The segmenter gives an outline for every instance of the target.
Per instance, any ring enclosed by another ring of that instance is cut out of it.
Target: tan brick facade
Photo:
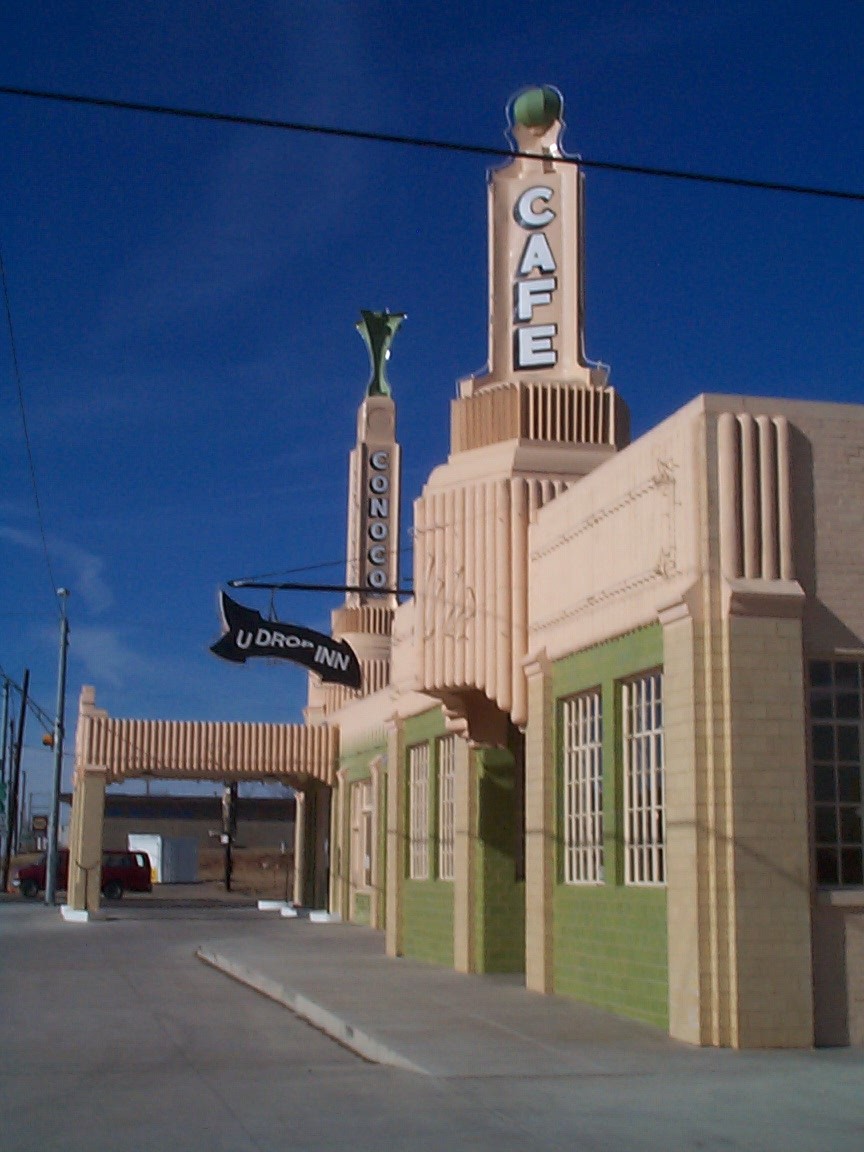
[[[533,991],[548,993],[553,992],[553,905],[552,894],[555,854],[553,791],[556,779],[553,740],[553,698],[550,667],[544,653],[526,664],[529,718],[526,736],[525,826],[526,844],[526,986]]]

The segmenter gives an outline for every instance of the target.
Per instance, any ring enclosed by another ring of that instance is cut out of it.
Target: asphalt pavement
[[[173,1145],[187,1152],[280,1152],[284,1149],[437,1152],[466,1148],[487,1152],[532,1152],[566,1146],[648,1152],[701,1148],[745,1152],[831,1152],[864,1147],[864,1049],[741,1052],[700,1049],[671,1041],[662,1031],[556,997],[528,993],[516,977],[475,977],[385,954],[382,935],[368,929],[259,912],[249,900],[180,899],[128,897],[88,924],[64,923],[55,908],[0,901],[0,1146],[14,1152],[145,1152]]]

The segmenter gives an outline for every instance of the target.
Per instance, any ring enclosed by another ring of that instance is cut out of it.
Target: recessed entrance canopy
[[[106,785],[141,776],[154,778],[224,781],[252,781],[275,778],[289,785],[302,785],[311,779],[332,786],[338,754],[338,729],[324,725],[165,721],[111,718],[105,710],[95,708],[95,689],[85,686],[81,692],[76,740],[75,765],[76,784],[80,773],[89,768],[103,769]]]
[[[296,855],[295,892],[304,888],[307,856],[315,861],[311,870],[323,873],[317,841],[325,843],[328,803],[319,800],[319,793],[328,796],[334,779],[339,747],[339,729],[323,725],[187,722],[112,718],[95,704],[95,688],[85,685],[81,693],[76,734],[74,784],[70,840],[69,907],[94,912],[99,906],[99,883],[105,791],[106,785],[137,777],[228,782],[278,780],[298,790],[298,820],[296,832],[302,849]],[[309,799],[310,819],[303,816]]]

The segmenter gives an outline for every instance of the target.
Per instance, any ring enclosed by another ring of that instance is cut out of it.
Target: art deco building
[[[310,684],[306,726],[211,726],[213,733],[106,718],[86,689],[78,730],[73,835],[99,849],[101,778],[222,761],[236,773],[281,772],[298,787],[296,899],[383,931],[390,956],[412,956],[472,973],[521,972],[529,989],[570,996],[656,1025],[693,1044],[744,1047],[864,1043],[864,521],[864,407],[736,395],[701,395],[631,444],[627,405],[584,351],[584,219],[582,171],[560,148],[564,105],[556,89],[524,91],[511,107],[514,156],[489,178],[489,358],[485,373],[462,380],[451,410],[450,456],[431,472],[413,506],[414,595],[397,605],[399,454],[382,350],[399,323],[395,313],[364,316],[374,369],[350,460],[347,601],[333,613],[333,631],[354,646],[364,673],[360,691]],[[99,900],[82,879],[69,901]],[[150,761],[128,749],[153,748]]]
[[[562,102],[555,89],[533,89],[514,102],[511,131],[519,152],[489,179],[489,360],[486,372],[463,380],[451,411],[451,455],[431,474],[414,506],[414,597],[395,612],[390,688],[336,712],[343,747],[333,831],[332,907],[344,917],[385,929],[389,954],[414,956],[470,972],[523,971],[529,988],[573,996],[656,1024],[695,1044],[785,1047],[864,1040],[864,890],[861,807],[864,718],[864,407],[737,396],[700,396],[631,445],[627,409],[602,368],[584,357],[584,176],[561,151]]]

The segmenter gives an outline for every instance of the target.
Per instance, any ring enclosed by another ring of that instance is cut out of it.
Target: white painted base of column
[[[280,911],[293,907],[292,902],[285,900],[262,899],[257,901],[257,907],[259,911]]]
[[[341,923],[341,918],[338,914],[329,912],[324,910],[316,910],[309,913],[309,920],[313,923]]]
[[[61,917],[68,922],[88,922],[90,919],[90,913],[86,910],[76,909],[72,908],[68,905],[62,905],[60,908]]]
[[[281,909],[280,914],[281,918],[298,918],[298,909],[292,905],[287,905]]]

